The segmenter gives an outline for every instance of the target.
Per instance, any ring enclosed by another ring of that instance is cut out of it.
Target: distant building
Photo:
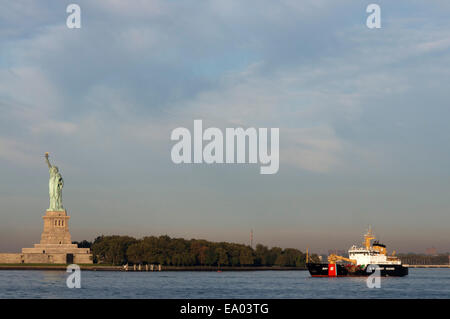
[[[439,255],[437,253],[437,249],[434,247],[430,247],[432,248],[427,248],[425,254],[428,255],[435,256]]]

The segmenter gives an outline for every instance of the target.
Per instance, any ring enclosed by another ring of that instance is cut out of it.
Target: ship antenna
[[[372,239],[375,239],[372,232],[371,225],[369,225],[368,231],[365,235],[364,237],[364,241],[365,247],[367,250],[370,249],[370,244]]]

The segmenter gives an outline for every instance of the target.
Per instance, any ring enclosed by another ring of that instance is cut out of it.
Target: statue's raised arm
[[[47,152],[46,151],[45,156],[46,162],[48,166],[49,170],[52,166],[49,161],[48,156],[49,158],[49,153]]]

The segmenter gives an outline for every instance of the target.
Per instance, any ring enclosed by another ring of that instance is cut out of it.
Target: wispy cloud
[[[32,156],[30,151],[32,150],[33,146],[29,144],[24,144],[19,142],[15,139],[11,138],[6,138],[0,137],[0,159],[4,160],[21,165],[26,166],[35,164],[35,160]]]
[[[271,0],[245,1],[132,1],[80,1],[83,22],[80,31],[65,28],[65,4],[53,1],[5,1],[0,15],[0,158],[19,169],[31,165],[36,155],[46,151],[58,151],[65,166],[80,173],[73,177],[75,186],[89,190],[88,180],[99,188],[134,198],[138,182],[140,192],[157,194],[155,201],[173,203],[172,190],[184,195],[182,188],[189,181],[190,196],[203,189],[216,190],[208,184],[212,178],[178,178],[164,175],[190,171],[174,170],[169,155],[171,129],[181,126],[191,127],[193,119],[201,118],[206,126],[280,127],[281,172],[272,179],[281,178],[278,196],[288,196],[290,176],[301,174],[332,178],[340,173],[382,176],[385,184],[413,172],[418,176],[442,176],[450,158],[448,147],[448,84],[450,80],[450,26],[446,11],[450,9],[448,1],[382,1],[383,28],[377,31],[365,27],[365,5],[358,2]],[[214,169],[216,183],[224,182],[229,189],[243,187],[226,178],[243,178]],[[236,213],[247,204],[246,199],[236,199],[230,204],[229,197],[223,206]],[[160,218],[168,224],[178,221],[164,219],[170,209],[181,208],[160,204]],[[104,203],[87,200],[82,204],[96,212]],[[411,197],[420,198],[427,189],[412,189]],[[0,174],[16,183],[14,174],[4,169]],[[262,210],[249,205],[248,213],[257,216]],[[153,206],[144,195],[140,200],[143,208]],[[319,211],[320,203],[309,203],[311,211]],[[340,182],[352,188],[352,180],[343,178]],[[182,210],[195,215],[195,208],[185,206]],[[167,195],[158,188],[162,183],[167,186]],[[289,224],[287,209],[283,205],[285,221]]]

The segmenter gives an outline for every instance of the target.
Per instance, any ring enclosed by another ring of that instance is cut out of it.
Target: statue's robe
[[[63,180],[61,175],[59,172],[55,172],[52,168],[50,169],[49,188],[50,205],[49,209],[53,210],[62,209],[62,196]]]

